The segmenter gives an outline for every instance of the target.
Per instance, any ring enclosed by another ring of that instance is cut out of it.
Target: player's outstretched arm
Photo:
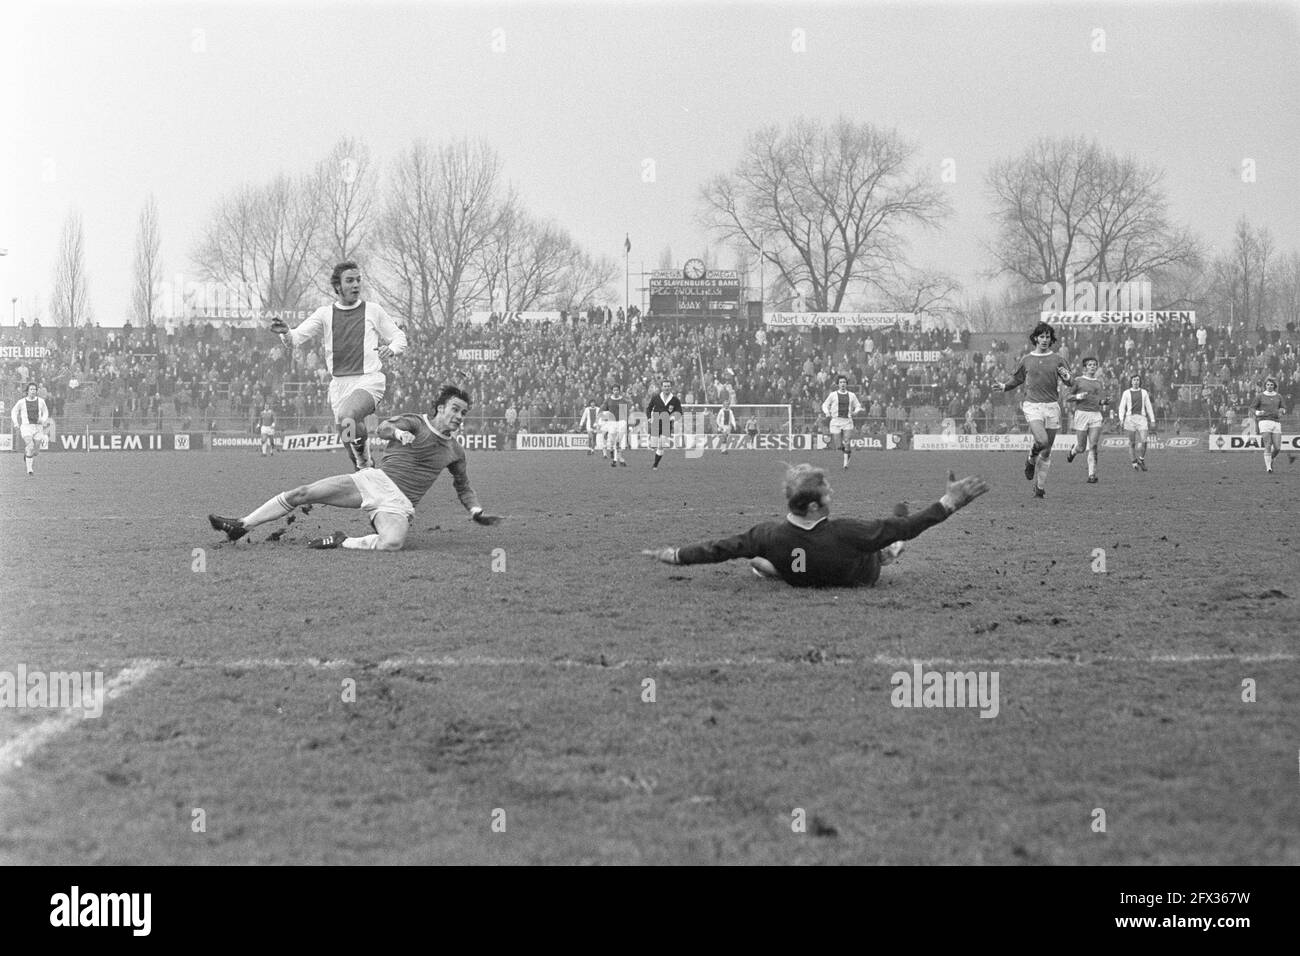
[[[950,514],[964,507],[976,498],[986,493],[989,489],[987,482],[981,476],[968,476],[961,479],[957,479],[954,471],[950,470],[947,479],[947,489],[945,495],[939,500]]]
[[[670,565],[679,563],[677,557],[678,549],[669,547],[655,549],[642,549],[641,554]]]
[[[493,526],[501,523],[505,519],[501,516],[493,515],[487,513],[480,507],[476,507],[471,510],[470,516],[471,520],[478,524],[486,526]]]

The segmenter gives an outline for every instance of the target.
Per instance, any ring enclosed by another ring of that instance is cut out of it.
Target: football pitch
[[[0,707],[0,864],[724,863],[729,864],[1300,864],[1300,565],[1295,544],[1300,461],[1266,476],[1258,454],[1151,453],[1149,473],[1130,472],[1124,452],[1103,456],[1100,485],[1084,484],[1084,463],[1055,456],[1047,500],[1033,500],[1019,453],[860,452],[844,472],[835,453],[816,453],[835,489],[834,515],[880,517],[899,499],[921,508],[943,493],[946,469],[986,475],[993,490],[911,544],[874,589],[814,591],[756,579],[742,562],[684,569],[651,562],[639,549],[723,536],[784,513],[777,453],[671,454],[652,472],[648,452],[631,453],[625,470],[579,452],[469,453],[470,478],[485,507],[510,519],[490,529],[469,522],[444,474],[420,505],[405,552],[308,551],[305,539],[338,528],[365,534],[361,513],[318,507],[270,541],[271,524],[232,545],[207,527],[207,513],[242,515],[282,489],[347,469],[342,453],[45,454],[29,481],[16,454],[0,459],[4,618],[0,671],[102,673],[102,716],[34,707]],[[979,701],[901,692],[902,679],[969,672],[992,697]]]

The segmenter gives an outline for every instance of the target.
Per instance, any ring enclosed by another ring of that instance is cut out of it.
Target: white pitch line
[[[1122,664],[1169,665],[1230,662],[1243,663],[1300,662],[1300,654],[1279,652],[1259,654],[1164,654],[1145,656],[1102,656],[1090,658],[957,658],[876,656],[862,659],[838,657],[815,663],[806,659],[749,658],[685,659],[629,659],[604,662],[588,660],[474,656],[460,657],[418,657],[369,662],[344,659],[264,659],[254,658],[226,661],[176,661],[174,665],[183,668],[279,669],[305,667],[329,669],[377,667],[382,670],[394,670],[407,667],[454,668],[486,668],[527,667],[573,669],[614,670],[633,667],[676,668],[754,667],[866,666],[908,667],[916,663],[940,666],[999,667],[1082,667]]]
[[[23,762],[48,741],[84,720],[81,709],[68,708],[59,712],[56,716],[39,723],[0,745],[0,776],[10,770],[21,767]],[[105,700],[117,699],[131,689],[149,674],[160,666],[162,662],[151,660],[140,660],[126,667],[107,682],[103,690]]]

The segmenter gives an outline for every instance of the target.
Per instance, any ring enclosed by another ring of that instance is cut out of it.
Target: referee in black
[[[662,384],[661,392],[654,395],[646,409],[648,425],[649,442],[655,453],[652,469],[659,467],[664,447],[671,447],[674,420],[680,425],[683,419],[681,399],[672,392],[672,381],[666,380]]]

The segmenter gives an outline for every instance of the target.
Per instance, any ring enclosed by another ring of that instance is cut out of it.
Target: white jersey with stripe
[[[1121,421],[1130,415],[1145,415],[1149,421],[1153,421],[1155,417],[1149,394],[1146,389],[1139,389],[1135,390],[1130,388],[1125,390],[1121,399],[1118,415]],[[1134,391],[1140,394],[1135,396]]]
[[[35,401],[38,411],[36,420],[31,420],[28,413],[29,409],[27,398],[20,398],[15,404],[11,413],[11,417],[14,427],[21,427],[27,425],[42,425],[49,420],[48,408],[43,398],[38,397]]]
[[[398,356],[405,351],[408,343],[405,333],[378,303],[359,300],[352,308],[365,308],[363,354],[363,374],[382,372],[383,366],[378,354],[379,346],[386,345]],[[326,368],[333,376],[335,364],[332,327],[334,310],[349,311],[348,307],[334,302],[319,308],[301,324],[287,333],[294,347],[299,347],[319,338],[324,345]]]

